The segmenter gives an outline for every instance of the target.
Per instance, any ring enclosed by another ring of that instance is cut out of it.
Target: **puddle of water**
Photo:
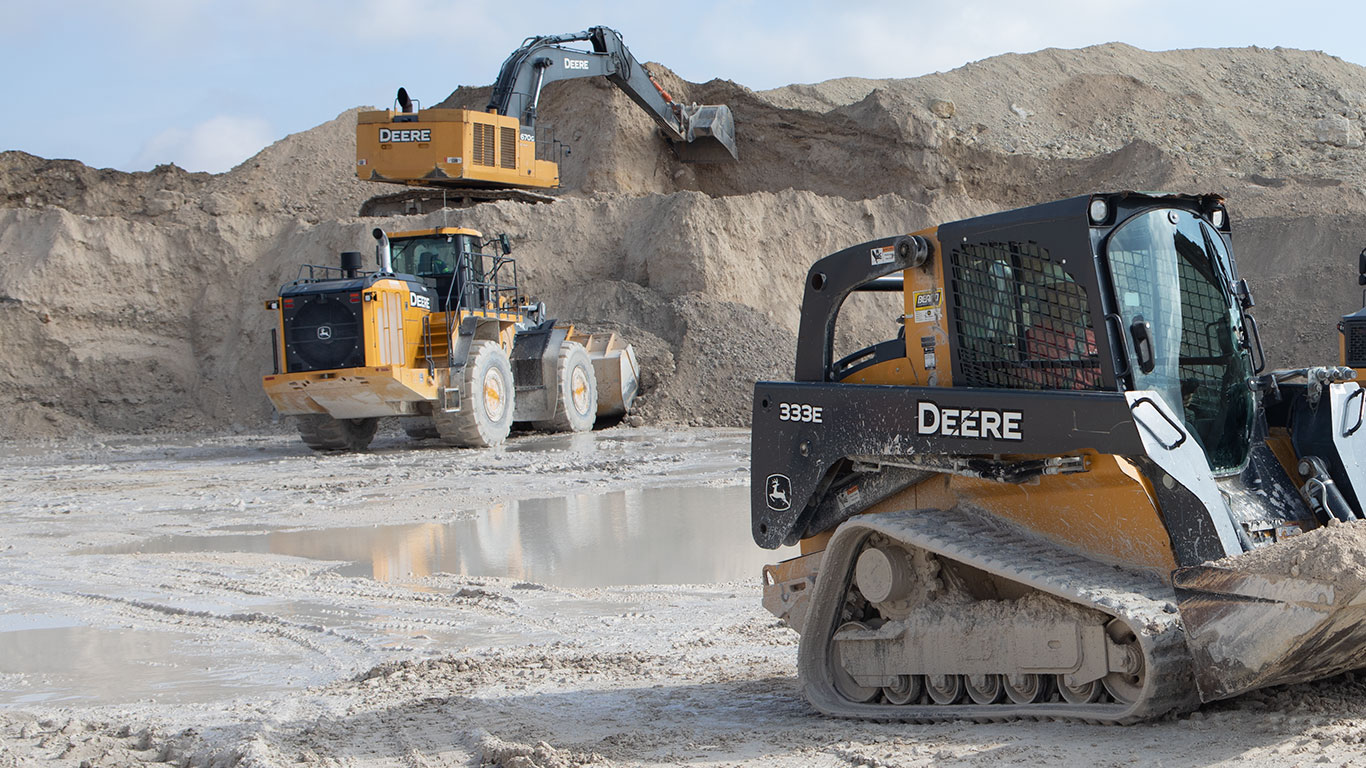
[[[60,626],[0,632],[0,703],[21,704],[95,699],[124,702],[147,698],[179,703],[215,700],[227,692],[233,695],[278,688],[282,682],[277,675],[262,676],[258,669],[235,665],[205,650],[195,650],[196,639],[188,633],[98,628],[86,626]],[[263,660],[257,655],[250,664],[258,667]]]
[[[388,581],[445,573],[476,577],[501,577],[570,588],[655,584],[699,584],[758,579],[763,565],[791,556],[789,552],[762,550],[751,539],[747,486],[653,488],[523,501],[497,505],[473,519],[443,524],[419,524],[212,536],[168,536],[83,553],[254,552],[352,563],[339,572]]]

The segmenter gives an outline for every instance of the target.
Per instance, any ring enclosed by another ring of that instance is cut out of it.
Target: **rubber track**
[[[799,667],[808,699],[818,709],[829,715],[873,720],[930,722],[948,720],[998,721],[1023,718],[1072,720],[1100,724],[1128,724],[1155,718],[1169,712],[1193,709],[1200,703],[1172,589],[1156,577],[1091,561],[1016,529],[1006,527],[960,507],[950,511],[930,510],[863,515],[850,520],[837,529],[827,548],[799,651]],[[1081,705],[1062,702],[1031,704],[898,705],[848,702],[833,689],[826,666],[839,611],[849,588],[853,562],[865,537],[875,532],[1124,620],[1135,632],[1145,659],[1145,687],[1139,699],[1131,704],[1108,702]],[[843,556],[838,568],[827,559]]]

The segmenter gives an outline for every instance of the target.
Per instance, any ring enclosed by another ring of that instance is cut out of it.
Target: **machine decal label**
[[[936,322],[941,318],[941,293],[937,290],[914,291],[913,297],[914,315],[913,319],[915,323]]]
[[[431,129],[411,129],[397,130],[386,128],[379,128],[379,143],[429,142],[431,138]]]
[[[836,506],[839,511],[843,512],[856,505],[862,500],[862,496],[861,491],[858,485],[854,484],[836,494]]]
[[[895,258],[895,247],[890,245],[882,247],[870,249],[871,264],[875,266],[879,265],[892,263]]]
[[[773,474],[768,476],[765,484],[767,505],[772,510],[781,512],[791,508],[791,480],[784,474]]]
[[[319,340],[329,340],[333,337],[333,332],[331,327],[327,325],[321,325],[316,330],[316,335]]]
[[[410,292],[410,306],[418,308],[430,310],[431,308],[431,301],[429,297],[414,292]]]
[[[564,57],[563,62],[565,69],[570,69],[585,70],[589,69],[589,64],[588,60],[580,60],[565,58]]]
[[[1023,440],[1022,426],[1023,413],[1019,411],[984,408],[979,409],[963,408],[942,408],[931,401],[919,401],[917,405],[917,432],[921,435],[935,435],[972,438],[990,438],[1016,441]]]
[[[779,403],[779,420],[810,423],[822,423],[823,407],[800,403]]]

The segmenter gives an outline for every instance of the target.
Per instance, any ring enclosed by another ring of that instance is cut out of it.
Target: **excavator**
[[[363,204],[361,216],[424,213],[434,204],[470,203],[499,198],[541,203],[554,199],[535,190],[554,189],[560,185],[558,161],[564,147],[537,118],[543,87],[564,80],[604,76],[651,116],[677,158],[686,163],[723,163],[738,160],[732,112],[726,105],[687,105],[677,102],[624,45],[620,33],[600,25],[578,33],[529,37],[503,63],[485,112],[463,109],[421,109],[400,87],[394,109],[360,112],[357,121],[357,175],[361,180],[385,182],[424,189],[375,198]],[[574,42],[588,42],[589,51],[566,46]]]
[[[764,607],[799,632],[798,675],[811,705],[828,715],[883,720],[1051,718],[1118,724],[1142,721],[1271,685],[1310,681],[1366,666],[1366,509],[1366,394],[1344,365],[1267,371],[1248,282],[1237,275],[1228,208],[1217,195],[1118,192],[1092,194],[964,220],[849,247],[817,261],[806,275],[793,381],[758,381],[753,398],[751,523],[753,538],[761,547],[800,546],[799,555],[764,568]],[[891,293],[897,312],[895,338],[837,356],[834,343],[841,307],[854,292]]]

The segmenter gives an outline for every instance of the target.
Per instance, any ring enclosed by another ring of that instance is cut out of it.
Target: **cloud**
[[[274,140],[273,132],[269,122],[261,118],[224,115],[219,115],[201,122],[187,129],[178,127],[168,128],[150,139],[138,154],[133,164],[137,169],[146,169],[160,164],[171,163],[190,171],[223,172],[252,156]]]

